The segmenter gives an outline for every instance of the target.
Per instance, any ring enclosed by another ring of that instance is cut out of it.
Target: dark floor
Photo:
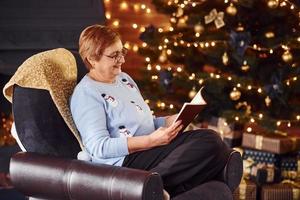
[[[0,200],[24,200],[26,199],[25,196],[20,193],[14,189],[9,181],[5,175],[9,173],[9,165],[10,157],[17,152],[21,151],[17,145],[13,145],[15,146],[8,146],[0,147]]]

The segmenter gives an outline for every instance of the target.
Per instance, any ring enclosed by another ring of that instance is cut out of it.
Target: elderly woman
[[[139,169],[147,170],[159,173],[162,177],[165,189],[169,192],[172,197],[190,190],[201,184],[214,179],[221,173],[230,156],[230,151],[215,132],[205,129],[181,133],[182,126],[180,122],[172,123],[176,116],[154,117],[144,100],[136,84],[128,74],[122,72],[121,68],[125,60],[127,49],[123,45],[119,34],[108,27],[100,25],[93,25],[88,27],[81,33],[79,41],[79,53],[89,71],[76,87],[72,95],[70,105],[73,118],[81,136],[84,147],[93,162]]]

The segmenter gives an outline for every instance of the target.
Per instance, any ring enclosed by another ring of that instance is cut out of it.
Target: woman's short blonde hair
[[[87,69],[90,70],[92,67],[87,58],[88,57],[89,57],[98,61],[101,57],[105,49],[114,43],[119,39],[120,39],[120,35],[114,30],[106,26],[96,24],[87,27],[81,32],[79,40],[79,53]]]

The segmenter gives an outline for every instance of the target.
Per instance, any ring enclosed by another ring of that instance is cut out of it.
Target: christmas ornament
[[[237,9],[231,2],[230,7],[229,5],[226,9],[226,11],[228,14],[233,16],[236,15],[237,11]]]
[[[228,55],[227,52],[224,52],[223,56],[222,57],[222,61],[224,65],[228,65],[229,61]]]
[[[269,8],[273,9],[277,8],[279,4],[278,0],[269,0],[267,4]]]
[[[283,61],[287,62],[291,62],[293,58],[293,57],[289,50],[287,50],[283,53],[282,57]]]
[[[269,31],[271,32],[266,32],[265,35],[266,38],[274,38],[275,36],[274,32],[273,32]]]
[[[178,7],[177,12],[175,16],[178,17],[179,17],[183,16],[184,12],[184,10],[180,7]]]
[[[269,96],[268,95],[265,99],[265,103],[267,107],[269,107],[271,103],[271,100]]]
[[[251,105],[247,105],[249,104],[245,101],[244,102],[240,102],[236,105],[236,109],[244,108],[245,109],[245,113],[246,115],[250,115],[251,113]]]
[[[177,25],[178,27],[183,28],[181,27],[186,27],[187,26],[186,22],[186,18],[183,17],[179,19]]]
[[[200,24],[198,24],[194,26],[194,30],[196,33],[200,33],[200,34],[204,31],[204,27]]]
[[[208,23],[214,22],[217,29],[218,29],[224,26],[225,24],[224,19],[223,21],[224,16],[224,12],[217,12],[217,10],[216,9],[212,9],[209,14],[204,17],[205,23],[206,24],[210,24]]]
[[[159,57],[159,61],[162,63],[164,63],[167,59],[167,54],[165,50],[164,49]]]
[[[233,91],[230,92],[230,98],[235,101],[239,100],[241,96],[241,92],[235,88],[234,87]]]
[[[191,91],[189,93],[189,98],[191,99],[195,98],[194,97],[197,93],[197,92],[194,86]]]
[[[248,65],[246,59],[243,63],[243,65],[241,67],[242,71],[246,72],[247,71],[250,69],[250,66]]]

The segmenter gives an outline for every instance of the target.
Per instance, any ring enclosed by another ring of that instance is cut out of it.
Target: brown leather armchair
[[[28,88],[14,84],[12,102],[16,130],[19,138],[27,152],[19,153],[12,157],[10,165],[10,175],[14,186],[25,195],[35,199],[48,199],[79,200],[86,199],[91,200],[95,199],[110,200],[158,200],[163,199],[163,185],[160,176],[156,173],[139,170],[93,163],[85,161],[76,160],[78,152],[81,150],[80,145],[66,124],[52,100],[51,96],[47,90]],[[231,193],[238,185],[242,175],[242,161],[238,152],[231,152],[237,157],[234,170],[227,170],[231,167],[226,165],[219,178],[225,182],[229,178],[234,179],[233,185],[229,187],[232,191],[228,190]],[[80,57],[77,53],[72,53],[76,60],[77,68],[78,72],[77,81],[81,79],[86,72]]]

